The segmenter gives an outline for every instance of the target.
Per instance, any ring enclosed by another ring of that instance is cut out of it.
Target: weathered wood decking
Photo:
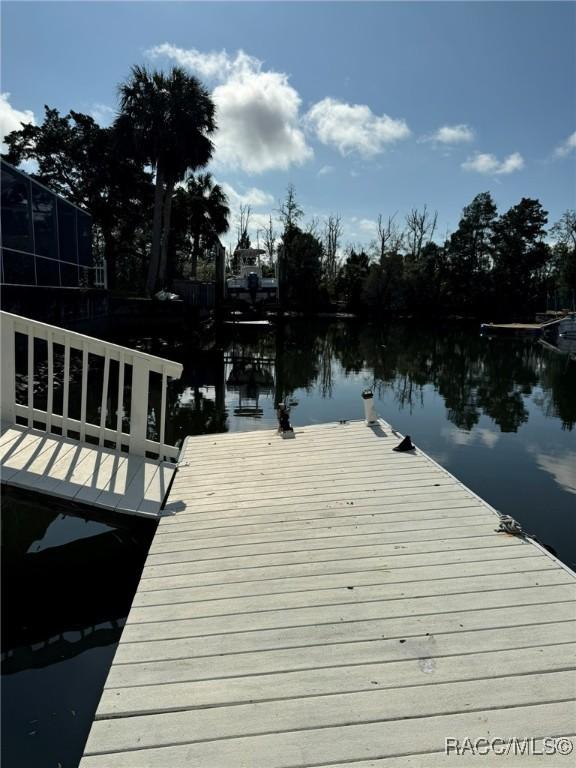
[[[498,521],[492,509],[422,453],[398,454],[391,450],[399,441],[386,424],[373,428],[357,423],[299,428],[293,441],[266,431],[189,438],[160,524],[91,729],[80,768],[287,768],[320,766],[366,768],[423,768],[450,765],[571,765],[573,757],[444,757],[445,738],[573,736],[576,732],[575,676],[576,584],[574,574],[534,543],[495,531]]]
[[[2,484],[84,504],[101,509],[157,517],[175,471],[175,465],[76,441],[72,439],[18,425],[3,425],[0,429],[0,477]]]

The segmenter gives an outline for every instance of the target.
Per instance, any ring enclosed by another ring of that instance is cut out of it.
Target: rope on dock
[[[519,522],[512,517],[508,515],[501,515],[499,528],[495,529],[496,532],[503,532],[514,535],[525,537],[527,534],[523,531],[522,526]]]

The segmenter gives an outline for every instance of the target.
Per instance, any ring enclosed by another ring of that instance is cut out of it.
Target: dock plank
[[[87,756],[81,761],[80,768],[141,768],[145,765],[151,768],[187,768],[193,767],[214,768],[243,765],[252,768],[289,768],[293,766],[315,766],[343,760],[393,758],[425,752],[442,752],[445,746],[444,733],[464,738],[470,732],[476,737],[491,738],[503,728],[502,723],[506,721],[506,733],[534,733],[539,737],[551,735],[561,736],[574,730],[574,707],[561,702],[501,709],[496,708],[444,716],[432,716],[423,718],[286,732],[200,742],[174,746]],[[484,764],[494,766],[494,755],[489,755]],[[455,763],[453,754],[442,764],[447,765]]]
[[[375,568],[365,571],[289,577],[263,580],[257,583],[249,581],[200,586],[196,584],[183,585],[179,587],[158,585],[156,589],[139,590],[133,602],[134,607],[174,604],[184,602],[233,599],[244,599],[249,591],[252,597],[313,592],[317,594],[337,589],[344,589],[351,591],[388,584],[450,580],[474,576],[498,576],[519,572],[523,573],[556,570],[555,564],[543,555],[539,554],[532,557],[507,559],[498,561],[457,563],[453,564],[424,566],[391,570],[385,566],[379,571]]]
[[[316,590],[307,590],[285,593],[277,593],[217,599],[193,600],[189,602],[181,602],[177,594],[175,601],[143,606],[132,606],[129,623],[149,623],[224,616],[231,619],[245,614],[257,614],[254,622],[267,619],[260,614],[283,613],[282,621],[290,617],[292,611],[307,611],[311,608],[331,606],[355,606],[362,603],[386,601],[391,603],[432,596],[450,596],[456,594],[473,594],[480,603],[484,592],[500,591],[503,580],[502,575],[491,573],[487,575],[422,580],[413,582],[385,583],[361,586],[351,589],[346,585]],[[506,575],[506,588],[510,590],[541,586],[569,584],[569,575],[555,568],[548,570],[537,570],[517,573],[511,572]]]
[[[205,734],[209,732],[214,740],[272,733],[290,732],[358,724],[453,714],[456,706],[466,712],[495,707],[522,706],[569,700],[576,685],[576,671],[500,678],[496,693],[493,681],[488,679],[352,693],[344,695],[316,696],[313,707],[303,708],[300,699],[241,705],[231,708],[192,710],[175,713],[132,717],[128,720],[116,719],[97,721],[86,750],[87,754],[131,749],[135,743],[141,749],[202,741]]]
[[[440,563],[443,557],[458,556],[463,552],[470,550],[469,556],[474,557],[474,550],[498,547],[502,548],[528,546],[511,537],[496,539],[489,534],[459,538],[456,548],[452,539],[432,539],[428,541],[411,541],[400,544],[368,544],[362,543],[345,547],[266,554],[213,558],[206,561],[183,560],[161,563],[147,562],[144,569],[144,578],[160,577],[185,574],[202,573],[227,572],[235,570],[260,570],[272,567],[297,566],[315,563],[331,563],[335,561],[345,563],[350,560],[362,559],[367,561],[367,567],[371,567],[370,559],[382,556],[389,558],[427,554],[433,555]]]
[[[519,638],[525,637],[524,628],[528,619],[525,607],[521,605],[478,610],[466,610],[434,615],[428,614],[410,617],[371,619],[360,622],[339,622],[311,626],[211,635],[208,644],[204,636],[157,641],[137,642],[124,641],[119,645],[114,661],[115,665],[183,658],[194,659],[212,655],[225,656],[295,648],[312,650],[317,646],[333,645],[387,639],[401,640],[416,636],[424,637],[430,634],[443,634],[513,628]],[[566,621],[568,606],[566,602],[538,604],[538,619],[543,624],[554,623]]]
[[[362,422],[296,428],[295,439],[285,441],[272,431],[188,437],[93,724],[80,768],[231,768],[320,768],[436,767],[455,763],[443,754],[446,736],[529,735],[536,739],[573,734],[576,711],[576,577],[571,571],[532,541],[496,532],[499,520],[492,508],[419,450],[407,455],[391,451],[402,437],[383,422],[370,429]],[[501,765],[543,764],[513,756],[498,758]],[[494,755],[473,763],[491,766]]]
[[[576,668],[576,643],[567,644],[536,646],[474,654],[468,653],[443,657],[438,656],[360,664],[351,664],[275,673],[181,681],[179,677],[170,683],[114,688],[106,686],[100,703],[97,719],[148,713],[168,712],[191,708],[229,706],[235,704],[342,694],[378,688],[401,688],[413,685],[423,686],[443,682],[501,678],[506,676],[563,671]]]
[[[107,681],[108,689],[132,687],[199,680],[321,669],[321,668],[398,661],[409,659],[422,660],[462,654],[475,654],[490,651],[567,643],[573,640],[576,627],[574,621],[526,626],[521,636],[516,627],[502,629],[434,635],[430,633],[414,638],[384,639],[317,646],[303,654],[301,648],[263,651],[228,655],[224,658],[217,656],[204,656],[200,659],[161,659],[154,662],[114,665]]]
[[[229,584],[243,590],[246,582],[254,582],[255,593],[262,587],[258,582],[266,583],[270,581],[278,583],[293,579],[303,579],[310,577],[346,578],[346,574],[383,573],[394,574],[405,569],[421,569],[430,566],[448,566],[456,564],[474,567],[477,562],[492,568],[497,572],[501,561],[510,561],[517,558],[531,558],[534,553],[523,546],[482,548],[473,553],[467,550],[452,552],[415,553],[408,555],[395,554],[387,557],[371,557],[331,560],[279,565],[265,565],[254,567],[174,574],[165,573],[162,575],[157,572],[160,567],[149,567],[144,569],[137,597],[150,591],[176,589],[191,587],[200,588],[214,586],[224,587],[222,594],[226,594],[225,585]]]
[[[312,626],[342,621],[356,622],[374,618],[412,616],[464,610],[473,603],[476,609],[518,605],[536,605],[552,602],[576,601],[576,585],[571,583],[561,585],[524,587],[512,590],[492,590],[480,593],[472,598],[470,592],[451,595],[449,601],[445,595],[423,596],[410,599],[385,600],[311,607],[293,608],[289,612],[274,611],[202,617],[155,622],[135,622],[129,617],[123,633],[125,640],[139,641],[210,635],[234,632],[302,626]]]

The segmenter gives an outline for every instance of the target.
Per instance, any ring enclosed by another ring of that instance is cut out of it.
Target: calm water
[[[210,351],[198,352],[183,337],[114,337],[118,341],[184,362],[184,374],[169,391],[170,435],[176,442],[188,434],[276,428],[275,404],[282,400],[289,402],[295,426],[363,417],[361,389],[373,387],[379,414],[500,511],[513,516],[572,567],[576,566],[576,364],[533,341],[482,338],[472,329],[405,327],[363,328],[355,324],[296,321],[281,328],[228,326]],[[87,519],[71,514],[67,507],[10,497],[4,502],[2,528],[3,604],[3,723],[2,764],[4,768],[76,768],[97,704],[155,527],[146,521]],[[150,435],[155,433],[156,413],[153,408],[149,422]]]

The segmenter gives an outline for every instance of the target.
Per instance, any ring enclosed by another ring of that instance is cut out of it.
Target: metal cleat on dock
[[[293,428],[290,423],[290,412],[285,403],[279,403],[277,409],[277,414],[279,426],[278,427],[278,431],[282,438],[287,439],[294,438],[295,436]]]
[[[501,515],[499,522],[499,528],[495,532],[503,532],[514,535],[521,536],[525,535],[523,530],[521,524],[512,517],[508,515]]]
[[[408,434],[397,446],[392,449],[393,451],[400,452],[404,452],[411,451],[415,450],[415,447],[411,440],[411,438]]]

